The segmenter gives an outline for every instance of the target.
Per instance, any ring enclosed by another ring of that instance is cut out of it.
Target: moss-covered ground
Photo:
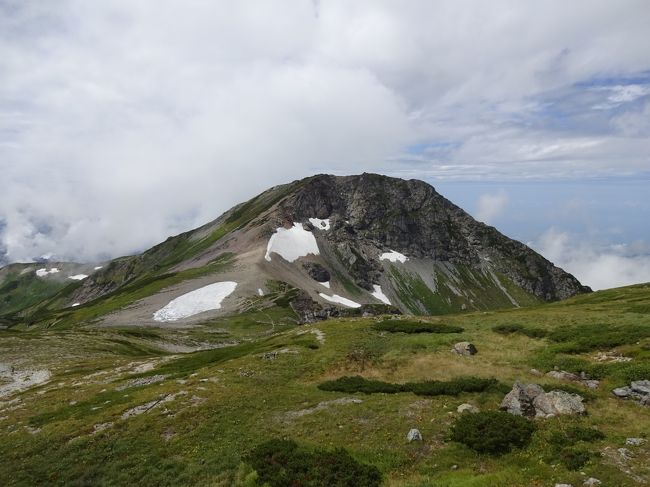
[[[372,325],[383,318],[350,318],[296,327],[285,308],[275,308],[211,322],[193,329],[73,329],[0,332],[0,361],[19,370],[50,370],[50,381],[0,399],[0,484],[5,485],[233,485],[250,467],[245,464],[246,455],[258,445],[272,438],[291,439],[303,448],[346,448],[357,461],[378,467],[388,486],[551,486],[561,482],[579,486],[588,477],[596,477],[608,486],[631,486],[650,481],[650,441],[640,446],[625,445],[627,437],[644,437],[650,433],[650,409],[613,397],[611,390],[633,378],[650,378],[650,284],[596,293],[559,303],[505,311],[424,317],[420,321],[463,328],[461,333],[408,333],[383,331]],[[499,388],[454,395],[417,396],[413,392],[383,393],[345,393],[320,390],[318,385],[347,375],[391,383],[451,381],[460,377],[494,378],[510,386],[515,380],[542,383],[547,389],[568,385],[530,370],[534,367],[544,374],[555,366],[596,375],[602,382],[597,390],[571,385],[586,396],[587,415],[537,420],[530,445],[499,456],[480,454],[449,438],[458,405],[469,402],[483,411],[496,410],[504,394]],[[467,340],[477,345],[477,356],[463,357],[450,353],[453,343]],[[182,354],[160,346],[165,343],[224,347]],[[628,362],[598,362],[596,355],[611,350],[633,359]],[[421,430],[424,441],[408,443],[405,436],[412,427]],[[574,435],[574,431],[599,430],[603,435]]]

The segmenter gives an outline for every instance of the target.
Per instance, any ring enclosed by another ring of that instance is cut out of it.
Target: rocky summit
[[[573,277],[523,244],[478,221],[436,192],[432,186],[420,180],[405,180],[372,174],[353,176],[318,175],[273,188],[233,208],[203,227],[171,238],[139,255],[115,259],[64,288],[54,286],[48,300],[22,308],[11,307],[12,315],[35,324],[69,321],[69,312],[87,309],[82,318],[109,324],[149,323],[164,321],[195,322],[210,316],[222,316],[254,306],[263,308],[282,294],[303,322],[353,314],[388,312],[427,315],[523,306],[562,299],[590,291]],[[219,297],[217,304],[200,304],[201,296],[210,296],[207,287]],[[215,286],[228,290],[222,296]]]

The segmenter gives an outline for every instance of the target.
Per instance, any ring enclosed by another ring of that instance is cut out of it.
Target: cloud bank
[[[7,261],[29,260],[52,252],[58,259],[93,260],[134,252],[217,217],[222,211],[268,187],[317,172],[354,173],[373,171],[408,177],[455,180],[480,179],[554,179],[650,175],[650,128],[647,115],[650,99],[650,55],[647,24],[650,6],[645,0],[520,2],[515,0],[418,2],[348,1],[188,2],[131,0],[36,2],[8,0],[0,3],[0,247]]]

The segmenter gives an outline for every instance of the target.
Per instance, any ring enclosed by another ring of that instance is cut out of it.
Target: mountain
[[[13,319],[50,325],[93,321],[108,325],[151,324],[169,321],[190,324],[252,308],[265,309],[287,301],[302,322],[357,312],[397,312],[422,315],[513,307],[563,299],[590,291],[573,277],[523,244],[502,235],[496,229],[479,222],[437,193],[433,187],[419,180],[404,180],[373,174],[353,176],[318,175],[273,188],[233,208],[206,225],[171,238],[141,254],[115,259],[83,280],[65,287],[41,304],[15,311]],[[201,290],[209,285],[217,286],[204,291],[220,297],[220,308],[209,310]]]

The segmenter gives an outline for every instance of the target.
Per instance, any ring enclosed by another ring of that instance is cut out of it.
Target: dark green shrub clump
[[[551,455],[547,460],[550,462],[561,462],[568,470],[577,470],[583,467],[595,454],[582,445],[575,446],[578,442],[589,443],[604,439],[605,435],[600,431],[596,429],[579,426],[574,426],[562,431],[553,431],[548,440],[551,446]]]
[[[331,486],[342,487],[378,487],[381,483],[381,474],[375,466],[358,463],[345,449],[307,451],[299,447],[295,442],[289,440],[273,439],[256,447],[245,459],[258,474],[259,483],[273,487],[327,487]]]
[[[528,445],[536,425],[525,418],[498,411],[488,411],[474,414],[463,414],[456,421],[451,430],[450,440],[462,443],[480,453],[495,455],[505,454],[515,448],[522,448]]]
[[[422,322],[413,320],[384,320],[373,325],[373,329],[377,331],[384,331],[392,333],[435,333],[439,334],[448,333],[461,333],[465,330],[461,327],[443,324]]]
[[[375,393],[388,393],[411,392],[417,395],[427,396],[450,395],[457,395],[463,392],[469,393],[491,391],[506,392],[510,389],[504,386],[493,378],[460,377],[447,381],[434,381],[414,382],[402,384],[396,384],[366,379],[359,376],[344,377],[319,384],[318,388],[325,391],[333,391],[350,393],[359,392],[368,394]]]
[[[525,335],[531,338],[542,338],[546,337],[549,333],[545,330],[540,328],[531,328],[518,324],[501,324],[503,325],[498,325],[492,328],[493,331],[500,334],[507,335],[516,333]]]
[[[584,466],[594,455],[594,453],[582,447],[569,447],[562,449],[558,456],[558,460],[569,470],[578,470]]]
[[[394,384],[375,380],[371,380],[358,376],[347,376],[319,384],[318,388],[324,391],[333,391],[350,393],[359,392],[368,394],[377,393],[387,393],[392,394],[404,391],[403,386],[399,384]]]
[[[564,327],[554,330],[547,338],[561,345],[557,348],[561,351],[567,353],[582,353],[602,349],[610,349],[621,345],[637,343],[637,341],[650,335],[650,326],[642,325],[603,325],[591,324],[578,326]]]
[[[403,385],[405,389],[412,392],[417,395],[426,396],[451,395],[457,395],[463,392],[473,393],[476,392],[483,392],[489,390],[499,390],[499,382],[493,378],[460,377],[447,381],[428,381],[416,383],[408,383]]]

